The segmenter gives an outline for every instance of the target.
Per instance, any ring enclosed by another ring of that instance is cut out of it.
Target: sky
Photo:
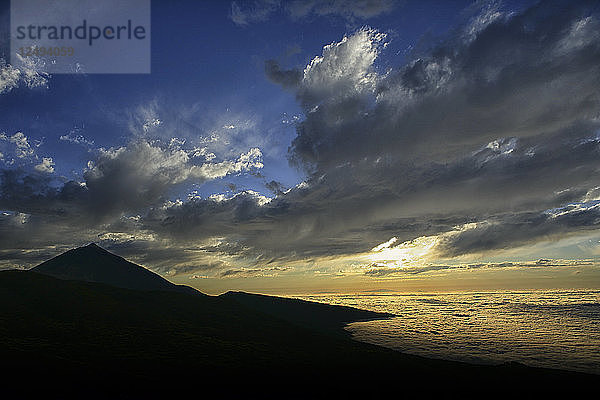
[[[600,287],[600,6],[598,1],[432,1],[352,0],[155,1],[151,3],[151,74],[49,74],[38,65],[16,66],[10,64],[9,2],[0,3],[0,269],[26,269],[71,248],[94,242],[171,280],[212,294],[232,290],[278,293],[481,290]]]

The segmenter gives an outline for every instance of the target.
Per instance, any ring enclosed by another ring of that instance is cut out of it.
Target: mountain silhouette
[[[187,286],[176,285],[143,267],[133,263],[102,248],[93,242],[85,246],[70,250],[36,266],[30,271],[51,276],[59,279],[101,283],[122,288],[138,290],[150,290],[173,291],[201,294],[201,293]]]

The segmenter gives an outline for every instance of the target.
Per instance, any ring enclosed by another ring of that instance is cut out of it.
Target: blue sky
[[[120,146],[130,140],[132,115],[140,109],[153,109],[163,122],[176,124],[177,135],[193,140],[223,126],[250,123],[253,135],[262,137],[253,144],[266,146],[264,176],[292,186],[302,181],[302,173],[287,165],[287,148],[295,135],[293,124],[281,121],[294,121],[302,112],[293,95],[269,81],[265,75],[265,60],[274,59],[289,67],[305,65],[322,50],[323,45],[336,41],[348,33],[370,23],[394,38],[378,66],[381,70],[403,62],[414,47],[421,41],[432,41],[453,27],[464,17],[465,9],[471,2],[415,2],[406,4],[394,3],[390,10],[372,18],[349,21],[341,15],[320,16],[311,15],[298,19],[291,18],[284,5],[277,8],[267,20],[245,25],[236,24],[232,19],[232,5],[224,1],[204,1],[170,2],[152,1],[152,73],[148,75],[94,74],[83,76],[55,75],[48,82],[48,87],[32,91],[27,88],[18,88],[1,98],[3,130],[7,132],[26,131],[30,140],[44,140],[44,154],[62,161],[55,166],[57,173],[67,176],[82,169],[89,158],[85,146],[68,145],[59,138],[73,132],[100,147]],[[225,183],[234,183],[268,194],[260,179],[241,175],[198,187],[204,196],[223,190]],[[251,9],[257,5],[242,2],[242,6]],[[9,49],[5,48],[3,54],[7,60]]]
[[[277,180],[289,188],[303,180],[302,172],[288,166],[286,149],[295,135],[293,120],[301,116],[302,111],[291,93],[280,88],[265,77],[265,61],[273,59],[288,67],[306,65],[321,52],[323,47],[364,26],[373,26],[389,35],[389,47],[377,62],[380,71],[405,63],[420,46],[422,51],[487,5],[466,1],[380,2],[389,5],[384,11],[369,18],[349,18],[335,13],[324,16],[312,14],[299,18],[292,17],[285,3],[276,7],[266,20],[240,25],[232,19],[232,3],[224,1],[194,1],[170,2],[152,1],[152,74],[92,74],[83,76],[55,75],[47,82],[47,87],[32,91],[23,86],[0,98],[2,109],[2,129],[6,132],[26,131],[32,141],[44,141],[44,154],[62,162],[54,166],[57,173],[67,176],[80,171],[89,158],[86,146],[68,145],[59,137],[69,135],[82,136],[99,147],[121,146],[130,140],[132,115],[142,109],[153,109],[163,122],[175,124],[172,130],[190,142],[223,126],[250,124],[251,136],[259,136],[254,141],[244,138],[249,144],[262,147],[266,162],[262,172],[268,180]],[[229,182],[268,195],[261,179],[245,175],[231,177],[194,188],[204,195],[222,191]],[[262,6],[260,2],[240,2],[243,10],[251,13]],[[501,7],[512,10],[522,9],[523,3],[503,3]],[[5,45],[1,55],[8,60],[9,49]],[[4,13],[8,15],[8,2],[4,2]],[[170,137],[175,133],[171,130],[166,135]]]
[[[449,282],[466,270],[485,270],[481,276],[505,270],[505,278],[552,264],[552,273],[573,285],[565,276],[583,269],[577,285],[598,284],[595,261],[597,254],[596,218],[598,107],[598,17],[595,2],[377,1],[153,1],[151,9],[151,74],[44,74],[44,70],[17,71],[9,63],[8,40],[1,40],[0,149],[3,266],[25,268],[69,248],[94,241],[175,280],[218,291],[227,287],[287,289],[302,281],[309,287],[401,285],[418,276]],[[2,3],[3,36],[7,38],[8,2]],[[542,257],[556,261],[536,264]],[[27,71],[38,80],[26,81]]]

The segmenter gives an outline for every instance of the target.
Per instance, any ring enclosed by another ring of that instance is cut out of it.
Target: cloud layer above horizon
[[[265,62],[266,77],[294,96],[303,114],[295,123],[296,136],[289,146],[288,161],[304,173],[304,180],[289,188],[276,181],[265,181],[270,197],[253,190],[239,190],[202,197],[191,192],[184,198],[173,194],[191,184],[198,185],[238,174],[258,174],[265,165],[263,148],[238,145],[234,151],[207,137],[193,144],[179,139],[180,133],[168,130],[156,113],[139,113],[132,120],[132,136],[125,145],[106,149],[79,135],[65,135],[63,141],[89,147],[89,162],[82,168],[80,179],[68,179],[55,173],[57,160],[46,155],[20,131],[0,134],[0,241],[5,265],[31,265],[57,250],[92,240],[166,274],[221,277],[270,276],[340,257],[357,273],[375,276],[451,269],[437,260],[461,260],[505,250],[594,233],[600,223],[600,19],[592,1],[562,3],[542,2],[515,14],[492,4],[403,64],[385,68],[379,63],[393,37],[373,27],[362,27],[327,45],[308,64],[290,68],[272,59]],[[354,21],[389,12],[391,2],[356,2],[354,8],[345,7],[346,2],[291,2],[284,8],[291,18],[334,14]],[[283,6],[278,2],[259,2],[247,11],[234,1],[230,18],[240,26],[266,22],[271,14]],[[5,63],[0,65],[0,92],[8,92],[24,78]]]

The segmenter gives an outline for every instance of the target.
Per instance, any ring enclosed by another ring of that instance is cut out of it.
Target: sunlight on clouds
[[[193,166],[190,170],[193,176],[201,176],[210,179],[220,178],[230,174],[242,172],[256,168],[257,169],[263,168],[264,164],[262,162],[262,154],[259,148],[251,148],[248,152],[241,154],[236,161],[227,160],[219,163],[205,163],[200,166]]]
[[[372,262],[381,263],[394,267],[403,266],[409,266],[421,261],[431,255],[431,251],[437,244],[440,239],[436,236],[423,236],[410,241],[406,241],[396,246],[390,246],[398,240],[395,237],[384,243],[372,249],[372,253],[368,255],[368,259]]]
[[[152,233],[142,232],[129,233],[121,232],[109,232],[98,235],[98,240],[105,242],[119,243],[124,243],[136,241],[157,241],[156,235]]]
[[[196,157],[203,157],[206,161],[210,161],[216,158],[215,154],[209,151],[207,147],[196,147],[192,150],[191,155],[191,157],[195,158]]]
[[[453,241],[463,233],[479,228],[484,225],[488,224],[488,222],[483,223],[469,223],[456,226],[450,231],[441,233],[437,235],[425,236],[421,236],[394,246],[397,241],[397,237],[393,237],[387,241],[372,248],[370,253],[366,254],[365,258],[371,263],[379,268],[383,267],[396,268],[423,266],[429,263],[437,261],[438,258],[443,258],[444,248],[444,244]]]
[[[271,202],[272,198],[267,197],[255,191],[251,190],[245,190],[247,191],[240,192],[230,196],[220,193],[209,195],[208,199],[218,203],[223,202],[229,201],[234,199],[237,197],[244,196],[248,195],[254,199],[259,206],[263,206]]]
[[[356,93],[374,90],[379,75],[373,69],[373,65],[382,47],[385,47],[386,34],[373,29],[365,28],[350,36],[344,36],[341,41],[324,46],[322,56],[317,56],[304,68],[302,83],[303,89],[313,96],[319,98],[340,96],[341,94]]]
[[[391,239],[375,247],[370,251],[375,252],[379,252],[384,249],[388,248],[397,241],[397,238],[396,237],[392,237]]]
[[[52,158],[50,157],[43,157],[42,162],[34,167],[36,171],[48,173],[53,173],[55,164]]]

